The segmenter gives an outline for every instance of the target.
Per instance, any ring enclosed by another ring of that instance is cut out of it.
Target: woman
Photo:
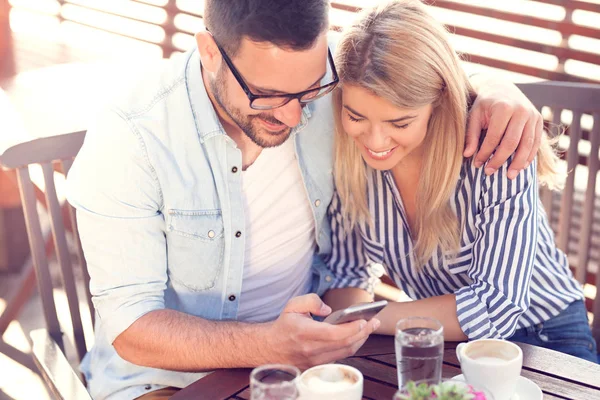
[[[514,181],[507,178],[508,162],[490,177],[462,156],[470,87],[459,60],[449,43],[445,29],[427,13],[426,7],[416,0],[403,0],[388,3],[366,11],[345,33],[338,46],[337,65],[341,83],[334,100],[337,119],[335,172],[336,194],[329,210],[333,232],[333,250],[329,265],[339,278],[325,300],[335,308],[368,300],[372,282],[368,270],[369,263],[382,263],[394,281],[415,301],[391,304],[380,313],[380,333],[393,334],[395,322],[401,318],[415,315],[435,317],[443,323],[447,341],[495,337],[529,343],[561,351],[596,362],[596,345],[590,331],[581,288],[571,275],[565,255],[556,248],[546,215],[538,198],[538,181],[552,188],[558,187],[557,159],[548,142],[543,144],[537,158]]]

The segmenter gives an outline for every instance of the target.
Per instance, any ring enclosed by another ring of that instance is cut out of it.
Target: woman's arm
[[[473,169],[474,178],[471,189],[478,192],[474,219],[472,259],[466,274],[472,283],[455,291],[458,319],[464,333],[471,339],[486,337],[507,338],[511,336],[517,327],[518,320],[530,306],[530,284],[534,268],[538,237],[538,206],[537,163],[535,159],[526,169],[513,180],[507,179],[508,161],[492,176],[486,176]]]
[[[332,308],[333,311],[346,308],[355,304],[371,302],[373,301],[373,296],[365,290],[359,288],[355,288],[347,287],[349,288],[331,289],[326,292],[323,297],[323,301]]]
[[[395,335],[395,326],[398,320],[409,317],[427,317],[434,318],[440,321],[444,328],[444,336],[445,340],[456,341],[461,341],[466,339],[467,337],[462,330],[457,317],[455,295],[451,294],[436,296],[425,299],[408,302],[390,303],[384,310],[379,313],[377,317],[381,322],[380,328],[375,332],[379,334]]]
[[[380,328],[374,333],[389,335],[394,335],[396,322],[401,319],[414,316],[435,318],[441,322],[444,327],[444,336],[446,340],[457,341],[465,340],[466,336],[463,332],[457,317],[456,308],[456,299],[453,294],[449,294],[410,302],[392,302],[376,316],[381,322]],[[369,293],[363,290],[354,288],[346,288],[342,289],[336,289],[328,291],[324,297],[324,302],[332,307],[333,310],[345,308],[352,305],[372,301],[372,298]]]

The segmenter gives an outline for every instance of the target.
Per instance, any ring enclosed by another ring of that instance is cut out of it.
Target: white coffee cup
[[[346,365],[336,364],[326,364],[313,367],[302,373],[298,381],[299,400],[361,400],[363,392],[363,376],[361,372],[355,368]]]
[[[499,339],[481,339],[466,343],[462,343],[457,346],[456,353],[461,365],[461,369],[466,381],[476,387],[484,387],[493,395],[495,400],[509,400],[515,391],[517,382],[521,372],[523,356],[522,351],[517,345],[508,341]]]

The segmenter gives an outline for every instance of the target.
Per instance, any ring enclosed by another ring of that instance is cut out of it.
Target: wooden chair
[[[33,345],[34,360],[44,380],[54,397],[58,399],[91,399],[77,373],[71,367],[66,357],[65,335],[59,323],[54,297],[52,282],[46,250],[46,242],[43,237],[34,185],[29,170],[30,165],[40,165],[43,174],[45,201],[50,223],[55,252],[60,268],[60,276],[67,298],[72,325],[72,333],[76,361],[79,363],[88,350],[85,339],[79,300],[73,266],[67,240],[67,231],[71,231],[77,250],[78,261],[82,269],[87,307],[92,324],[94,320],[94,311],[89,290],[89,278],[77,230],[74,209],[67,203],[61,205],[57,195],[54,176],[57,170],[66,176],[84,140],[85,132],[75,133],[37,139],[10,147],[0,155],[0,166],[16,170],[27,227],[28,237],[47,329],[36,330],[31,333]]]
[[[544,107],[550,108],[552,125],[561,125],[561,115],[564,110],[572,111],[572,121],[566,130],[569,143],[565,155],[567,164],[568,176],[564,190],[559,192],[542,191],[541,197],[556,235],[558,247],[567,254],[576,278],[580,283],[594,284],[598,290],[594,301],[588,300],[587,305],[594,313],[592,328],[596,341],[600,344],[600,198],[598,194],[600,187],[597,177],[600,166],[599,150],[600,144],[600,84],[593,84],[547,81],[538,83],[518,84],[520,88],[540,110]]]
[[[85,131],[96,110],[101,108],[117,88],[127,85],[139,70],[139,64],[128,62],[114,63],[103,62],[87,63],[80,62],[55,65],[24,72],[3,80],[0,70],[0,84],[5,93],[0,88],[0,166],[21,169],[20,176],[25,177],[27,163],[48,164],[57,160],[65,160],[63,171],[65,175],[83,139],[83,133],[63,136],[64,133]],[[36,269],[47,267],[43,252],[38,252],[37,258],[30,261],[8,300],[7,306],[0,316],[0,334],[4,331],[10,322],[16,318],[22,306],[29,298],[36,285]],[[38,368],[29,354],[23,353],[3,342],[0,335],[0,351],[14,360],[37,372]],[[56,243],[45,223],[43,234],[48,255],[58,248],[63,249],[59,259],[64,259],[66,247],[63,240]],[[47,199],[48,192],[44,193],[38,186],[24,183],[20,194],[35,192],[37,202],[51,212]],[[76,233],[76,225],[69,205],[63,205],[64,228]],[[39,235],[35,233],[37,220],[28,217],[30,245],[39,247]],[[48,332],[57,338],[56,317],[49,315]],[[87,280],[87,273],[78,240],[78,236],[74,234],[84,275]],[[77,360],[82,357],[85,349],[81,341],[76,340]],[[30,200],[28,206],[31,213],[35,212],[34,201]],[[55,303],[46,301],[45,310],[53,308]],[[51,179],[50,169],[46,167],[45,178]],[[34,235],[38,238],[36,244],[30,240]],[[1,5],[6,0],[0,0],[0,14],[3,9]],[[57,232],[60,236],[63,230],[60,226]],[[55,211],[53,219],[60,219]],[[7,108],[2,109],[3,98]],[[37,278],[49,282],[38,274]],[[36,267],[32,265],[35,260]]]

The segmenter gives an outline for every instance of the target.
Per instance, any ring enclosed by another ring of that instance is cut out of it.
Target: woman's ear
[[[202,66],[203,68],[212,73],[216,73],[220,67],[220,63],[222,62],[222,56],[211,34],[207,31],[203,31],[196,33],[195,37],[201,60]]]

